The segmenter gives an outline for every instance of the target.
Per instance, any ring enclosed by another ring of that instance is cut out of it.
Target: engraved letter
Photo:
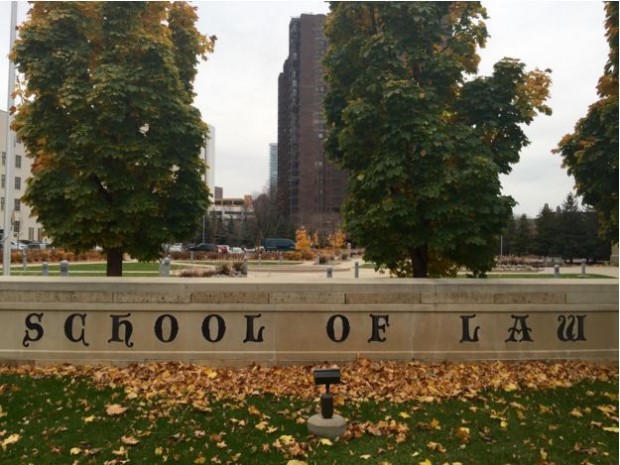
[[[130,341],[133,330],[133,326],[131,322],[127,320],[121,320],[121,318],[127,318],[131,316],[131,312],[127,314],[119,315],[109,315],[112,319],[112,338],[107,341],[108,343],[113,342],[124,342],[127,347],[133,347],[134,343]],[[120,334],[121,327],[124,328],[124,340],[121,339]]]
[[[155,334],[158,340],[162,342],[167,343],[174,341],[178,335],[179,327],[177,319],[173,316],[169,314],[165,314],[158,317],[155,323],[155,329],[154,327]],[[164,319],[170,319],[170,328],[168,337],[164,337],[163,330]]]
[[[254,334],[254,319],[262,317],[260,313],[256,315],[245,315],[246,321],[246,336],[243,343],[252,342],[264,342],[263,335],[265,328],[264,326],[260,326],[257,337]]]
[[[211,314],[206,317],[203,321],[202,326],[202,333],[204,337],[207,341],[215,343],[220,341],[224,336],[226,329],[225,321],[222,317],[216,314]],[[212,338],[210,328],[210,322],[214,317],[217,322],[217,334],[215,338]]]
[[[22,343],[24,347],[29,347],[29,343],[38,341],[43,338],[44,332],[43,327],[39,324],[43,317],[44,313],[32,313],[27,316],[25,322],[26,328],[25,335]],[[37,333],[32,337],[29,331],[34,331]],[[33,322],[32,320],[35,316],[38,320],[38,322]]]
[[[372,329],[371,336],[367,342],[385,342],[386,338],[380,336],[379,332],[385,333],[387,327],[389,327],[389,315],[377,315],[371,314],[370,316],[372,320]],[[382,320],[385,322],[380,324],[380,320]]]
[[[479,342],[478,332],[480,328],[478,325],[474,329],[473,338],[470,334],[469,320],[475,318],[476,314],[470,315],[461,315],[460,317],[462,321],[462,337],[459,343],[468,342]]]
[[[561,315],[557,318],[560,323],[557,332],[558,339],[564,342],[571,341],[571,342],[580,341],[586,341],[585,335],[584,322],[586,315],[569,315],[568,317]],[[575,323],[578,325],[575,331]]]
[[[338,343],[342,342],[346,340],[349,334],[350,330],[350,325],[348,319],[343,315],[338,314],[331,316],[327,323],[327,334],[329,338],[333,341]],[[337,339],[335,332],[335,324],[337,318],[341,321],[342,329],[341,335]]]
[[[85,339],[85,332],[84,328],[86,323],[86,314],[81,314],[75,313],[68,316],[65,322],[64,330],[66,338],[69,340],[76,343],[81,341],[84,346],[89,346]],[[80,335],[77,339],[74,335],[73,332],[74,318],[79,317],[82,326]]]
[[[526,321],[529,315],[510,315],[514,319],[514,323],[512,327],[508,329],[510,334],[508,338],[504,342],[534,342],[530,335],[531,328],[528,327]],[[521,335],[521,339],[517,340],[514,336],[517,334]]]

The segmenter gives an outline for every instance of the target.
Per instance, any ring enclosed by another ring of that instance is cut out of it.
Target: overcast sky
[[[604,34],[604,11],[602,2],[555,2],[492,1],[483,3],[488,12],[487,26],[490,36],[485,49],[481,50],[480,75],[490,74],[494,63],[504,57],[519,58],[528,67],[553,70],[550,105],[554,116],[540,116],[525,130],[532,144],[521,152],[521,161],[514,166],[511,175],[501,177],[504,193],[513,196],[518,203],[514,214],[526,213],[530,217],[536,216],[546,202],[553,208],[561,204],[573,187],[573,180],[561,166],[561,158],[551,152],[563,135],[572,131],[577,120],[586,114],[588,106],[597,99],[596,85],[607,59],[608,49]],[[205,121],[215,127],[216,160],[215,165],[215,184],[224,188],[224,196],[230,197],[261,192],[268,180],[268,143],[277,142],[277,80],[288,51],[288,26],[290,19],[304,13],[328,13],[328,4],[321,2],[257,2],[216,1],[210,2],[193,2],[198,6],[199,28],[202,33],[218,37],[214,54],[201,64],[195,85],[198,95],[196,101]],[[6,109],[10,2],[0,2],[0,108]],[[19,2],[19,18],[25,18],[28,6]]]

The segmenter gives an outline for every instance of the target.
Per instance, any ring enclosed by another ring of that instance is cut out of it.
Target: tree
[[[457,265],[467,266],[476,274],[484,274],[493,264],[497,240],[512,213],[513,199],[501,194],[500,173],[508,173],[519,158],[519,150],[529,143],[520,125],[530,123],[538,112],[551,113],[545,104],[550,80],[547,72],[537,71],[525,72],[523,64],[513,59],[505,59],[496,64],[492,76],[465,79],[465,74],[476,74],[479,59],[475,48],[484,45],[487,35],[484,7],[472,2],[333,2],[326,24],[326,34],[330,43],[325,63],[329,89],[324,101],[328,132],[325,148],[329,157],[351,173],[344,208],[345,228],[358,245],[365,247],[366,258],[401,275],[420,277],[447,272]]]
[[[619,142],[618,105],[618,2],[606,2],[606,34],[610,49],[609,56],[603,75],[599,80],[597,89],[600,99],[589,107],[587,115],[578,121],[572,134],[564,136],[555,151],[563,156],[563,165],[575,179],[576,192],[583,197],[583,202],[591,206],[597,211],[601,228],[600,235],[611,243],[617,243],[619,230],[618,225],[618,180],[619,176],[618,165]]]
[[[124,252],[142,261],[157,258],[161,243],[188,240],[194,235],[209,204],[209,192],[201,178],[206,168],[198,156],[207,135],[207,127],[192,104],[194,96],[193,83],[198,59],[212,50],[213,42],[196,31],[196,10],[185,3],[147,2],[37,2],[31,7],[29,19],[22,26],[13,53],[16,64],[26,80],[25,98],[16,115],[15,128],[33,159],[33,173],[24,198],[55,242],[80,252],[100,244],[107,256],[107,275],[121,276]]]
[[[559,255],[559,219],[556,213],[550,209],[549,205],[545,204],[539,213],[535,220],[536,233],[534,241],[534,252],[541,256],[555,256]]]
[[[530,221],[525,214],[522,214],[516,223],[516,228],[513,241],[512,253],[515,255],[522,256],[527,255],[531,252],[532,240],[533,235],[531,230]]]
[[[586,234],[584,223],[576,197],[572,194],[568,194],[561,208],[561,213],[559,218],[560,228],[559,226],[560,236],[560,251],[562,258],[568,260],[571,264],[574,258],[580,258],[585,256],[583,241]]]

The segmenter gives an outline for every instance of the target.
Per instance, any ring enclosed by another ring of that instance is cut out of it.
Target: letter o
[[[349,321],[345,316],[340,314],[336,314],[329,318],[327,325],[327,334],[330,339],[334,342],[340,343],[346,340],[350,332],[350,325]],[[335,330],[335,325],[337,320],[339,320],[342,326],[342,329],[340,337],[336,337]]]
[[[219,315],[215,314],[211,314],[206,317],[203,321],[202,326],[202,333],[204,338],[208,341],[213,343],[221,341],[224,336],[226,329],[225,320]],[[210,323],[214,317],[217,322],[217,333],[215,338],[212,338],[210,328]]]
[[[173,316],[169,314],[163,314],[157,318],[154,329],[157,339],[162,342],[167,343],[174,341],[178,335],[179,327],[177,319]],[[169,318],[170,322],[170,329],[168,337],[164,337],[163,330],[164,320]]]

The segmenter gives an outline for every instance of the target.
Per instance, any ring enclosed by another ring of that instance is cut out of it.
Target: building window
[[[20,199],[15,199],[14,202],[14,211],[17,212],[21,211],[21,203]]]
[[[19,236],[20,228],[20,221],[15,221],[14,224],[14,230]]]
[[[28,230],[28,238],[30,241],[34,241],[35,237],[35,228],[33,227],[29,227]]]
[[[21,168],[22,160],[22,159],[21,155],[16,155],[15,158],[15,167],[17,168]]]
[[[0,185],[3,190],[5,187],[5,175],[1,175],[1,180]]]
[[[2,152],[2,165],[4,166],[6,163],[6,152]]]
[[[21,179],[20,177],[16,177],[15,180],[15,190],[21,190]]]

